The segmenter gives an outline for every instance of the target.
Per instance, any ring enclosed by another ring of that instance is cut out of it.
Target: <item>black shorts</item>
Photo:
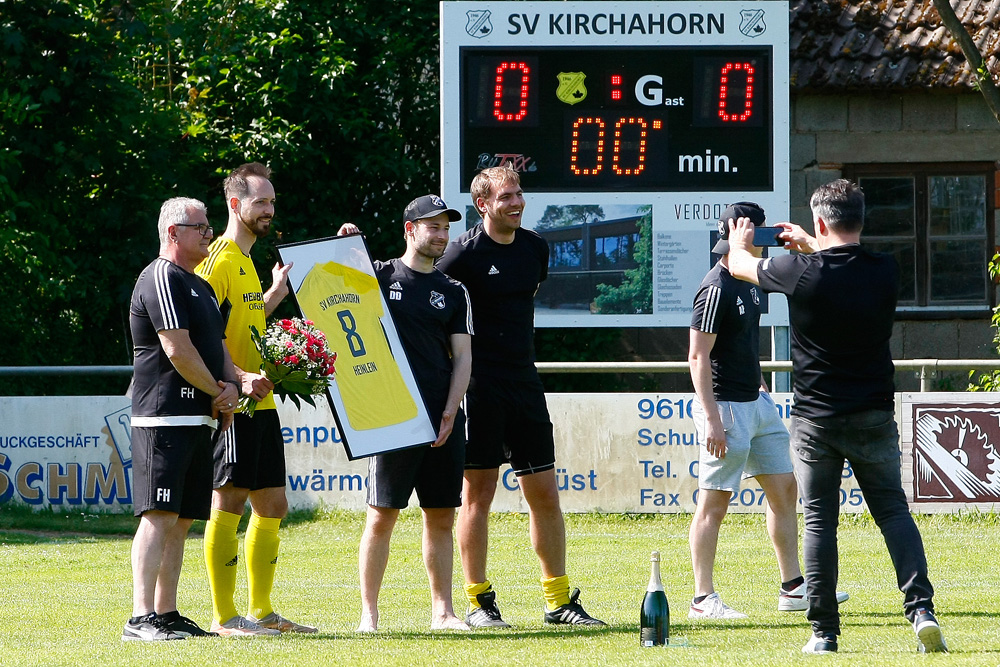
[[[454,427],[446,443],[440,447],[432,449],[429,445],[372,456],[369,462],[368,487],[366,495],[367,504],[374,507],[402,509],[407,507],[412,492],[416,490],[420,506],[424,508],[452,508],[460,506],[465,455],[465,415],[460,409],[456,416]]]
[[[553,430],[546,405],[543,385],[537,377],[525,380],[515,380],[486,377],[471,380],[466,397],[466,408],[468,417],[465,469],[494,469],[507,462],[518,476],[546,471],[555,468]]]
[[[211,440],[213,431],[207,426],[175,426],[141,427],[132,427],[133,508],[135,516],[141,516],[145,511],[157,510],[175,513],[183,519],[208,519],[210,515],[212,488],[212,453]]]
[[[214,449],[214,487],[219,488],[231,481],[234,487],[252,490],[286,486],[286,473],[284,447],[277,410],[257,410],[252,418],[240,413],[235,414],[232,426],[216,441]]]

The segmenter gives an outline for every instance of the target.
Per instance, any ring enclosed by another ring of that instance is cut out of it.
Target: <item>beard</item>
[[[258,238],[266,237],[270,231],[270,224],[272,219],[270,217],[262,216],[249,220],[241,216],[240,221],[247,229]]]
[[[415,247],[416,252],[420,255],[432,260],[437,260],[443,255],[447,247],[447,243],[443,244],[434,244],[425,241]]]

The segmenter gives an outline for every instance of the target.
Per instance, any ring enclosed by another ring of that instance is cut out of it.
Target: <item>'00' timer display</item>
[[[772,146],[772,63],[771,46],[753,48],[675,47],[595,48],[460,48],[463,132],[460,141],[462,182],[467,184],[480,169],[510,161],[521,174],[524,187],[533,191],[749,191],[773,189]]]

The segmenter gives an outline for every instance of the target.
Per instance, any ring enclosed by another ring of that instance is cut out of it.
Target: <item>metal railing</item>
[[[689,363],[685,362],[537,362],[536,367],[543,373],[689,373]],[[920,392],[929,392],[931,380],[940,372],[951,371],[988,371],[1000,369],[1000,359],[959,359],[955,360],[933,359],[901,359],[893,361],[896,371],[914,371],[920,379]],[[792,361],[773,361],[761,360],[761,368],[762,372],[792,372]]]
[[[537,362],[536,366],[541,373],[689,373],[689,364],[685,361],[665,361],[661,362]],[[920,379],[920,392],[929,392],[932,379],[940,372],[951,371],[988,371],[1000,369],[1000,358],[994,359],[906,359],[894,360],[896,371],[914,371]],[[0,366],[0,377],[31,376],[131,375],[133,366]],[[792,361],[773,361],[761,360],[761,369],[765,372],[792,372]]]

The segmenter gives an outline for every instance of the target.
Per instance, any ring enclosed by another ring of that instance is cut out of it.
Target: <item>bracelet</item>
[[[224,380],[225,383],[231,384],[237,389],[238,396],[242,397],[243,395],[241,388],[241,384],[236,380]]]

